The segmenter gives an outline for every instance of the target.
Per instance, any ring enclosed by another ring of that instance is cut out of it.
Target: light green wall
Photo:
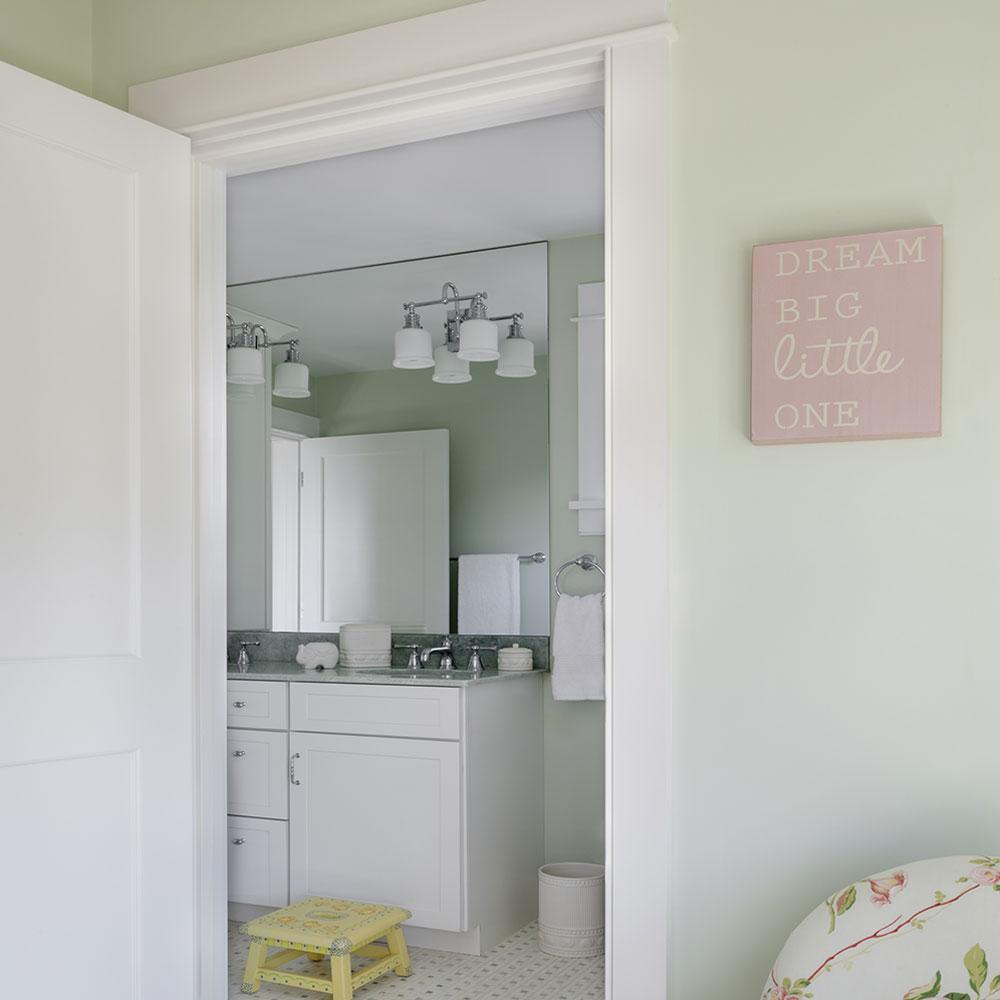
[[[316,380],[312,378],[310,387],[312,395],[304,399],[292,398],[282,398],[279,400],[276,396],[272,401],[272,408],[277,408],[313,416],[318,416],[318,404],[316,392]]]
[[[675,997],[756,998],[775,954],[800,917],[838,887],[879,869],[1000,840],[997,726],[990,699],[997,690],[997,610],[1000,606],[1000,379],[999,131],[993,119],[993,95],[1000,93],[1000,6],[993,0],[946,4],[891,0],[798,1],[675,0],[672,11],[680,36],[673,48],[671,422],[673,642],[672,957]],[[762,243],[942,223],[945,241],[943,437],[935,439],[754,448],[747,440],[751,245]]]
[[[450,433],[450,504],[451,554],[505,551],[531,552],[548,549],[548,414],[547,357],[536,358],[537,377],[526,379],[498,379],[489,365],[475,366],[471,383],[442,386],[431,381],[429,371],[389,370],[318,378],[313,383],[321,436],[376,433],[447,428]],[[522,571],[524,617],[521,630],[526,634],[546,634],[548,625],[545,567],[527,566]]]
[[[565,561],[591,551],[604,563],[604,536],[580,536],[577,532],[577,514],[568,508],[569,501],[578,498],[577,469],[577,326],[570,319],[577,315],[577,284],[604,280],[604,239],[599,235],[549,242],[549,328],[550,350],[550,575]],[[604,859],[604,702],[554,702],[546,680],[545,717],[546,861],[585,861],[602,863]],[[598,574],[573,573],[572,592],[580,594],[601,589]]]
[[[92,91],[91,0],[0,0],[0,60],[86,94]]]
[[[130,85],[350,32],[462,5],[470,0],[295,0],[291,3],[277,3],[272,0],[94,0],[94,96],[123,108],[127,106],[127,90]],[[59,6],[65,6],[73,0],[64,0]]]

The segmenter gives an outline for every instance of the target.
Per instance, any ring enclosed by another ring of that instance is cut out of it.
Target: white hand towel
[[[520,568],[517,554],[496,554],[492,555],[463,555],[459,557],[458,578],[458,630],[460,634],[489,635],[516,635],[520,633]]]
[[[605,700],[604,667],[605,657],[604,606],[603,593],[583,596],[564,595],[558,598],[554,619],[552,692],[555,700]]]

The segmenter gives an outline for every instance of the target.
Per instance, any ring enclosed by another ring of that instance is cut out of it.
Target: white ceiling
[[[603,232],[603,112],[594,109],[231,178],[228,185],[228,271],[230,284],[308,273]]]
[[[547,354],[547,246],[543,242],[526,245],[260,282],[229,287],[227,299],[232,313],[234,306],[263,318],[264,327],[274,320],[298,330],[301,354],[313,377],[351,372],[388,369],[392,363],[395,333],[402,324],[404,302],[438,298],[443,282],[454,281],[462,295],[485,289],[490,316],[525,312],[523,334],[536,344],[536,353]],[[443,342],[445,309],[437,305],[419,309],[423,326],[431,333],[435,345]],[[285,354],[277,348],[273,361],[281,361]],[[506,324],[501,324],[501,336],[506,335]]]

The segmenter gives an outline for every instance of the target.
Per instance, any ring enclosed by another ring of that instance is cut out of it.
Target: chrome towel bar
[[[518,555],[518,560],[523,563],[529,562],[537,564],[541,564],[546,562],[547,557],[545,553],[539,551],[534,553],[526,555]],[[458,557],[450,557],[451,562],[458,562]]]

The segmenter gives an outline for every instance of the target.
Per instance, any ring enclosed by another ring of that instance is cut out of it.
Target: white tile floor
[[[358,1000],[498,1000],[600,1000],[604,995],[604,958],[571,959],[548,956],[537,948],[537,925],[531,924],[504,941],[483,958],[415,948],[410,949],[413,975],[403,980],[390,974],[357,991]],[[239,933],[238,924],[231,922],[229,932],[230,1000],[244,997],[241,986],[249,939]],[[325,994],[263,983],[256,996],[261,1000],[318,1000]],[[300,964],[316,975],[321,967],[302,959],[288,966],[291,970]]]

